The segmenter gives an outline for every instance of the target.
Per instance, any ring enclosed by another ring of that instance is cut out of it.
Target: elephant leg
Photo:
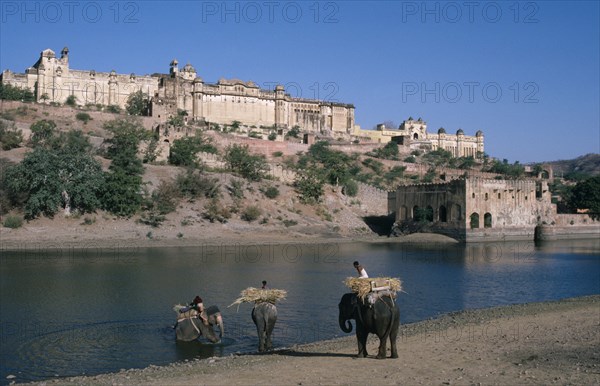
[[[265,336],[265,350],[267,351],[272,350],[273,346],[272,345],[271,335],[270,333],[266,333]]]
[[[357,357],[360,358],[364,358],[368,356],[367,347],[367,341],[368,333],[365,331],[361,331],[365,328],[361,326],[357,326],[357,331],[356,333],[358,345],[358,353]]]
[[[398,358],[397,347],[397,338],[399,330],[399,315],[394,315],[394,317],[392,321],[392,325],[390,335],[391,357],[392,358]]]
[[[272,342],[272,333],[274,328],[274,324],[276,324],[272,321],[268,321],[270,322],[267,322],[265,338],[265,349],[268,350],[272,350],[273,347]]]
[[[263,317],[261,313],[257,311],[257,306],[255,306],[252,311],[252,319],[255,324],[257,331],[257,335],[259,342],[258,352],[264,352],[265,332],[265,322]]]
[[[378,353],[376,357],[378,359],[385,359],[386,357],[387,344],[387,340],[390,335],[389,333],[384,333],[383,335],[379,336],[380,342]]]
[[[387,341],[390,336],[392,331],[394,328],[394,315],[390,313],[391,314],[385,315],[380,315],[378,322],[376,335],[377,335],[380,341],[378,352],[376,359],[385,359],[387,354]]]
[[[264,328],[261,326],[257,325],[257,333],[259,341],[259,345],[258,350],[259,352],[263,352],[265,349],[265,335]]]

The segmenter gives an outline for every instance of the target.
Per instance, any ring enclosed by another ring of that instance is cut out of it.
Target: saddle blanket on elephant
[[[368,304],[372,305],[376,303],[380,298],[386,296],[391,298],[392,299],[396,299],[396,291],[389,290],[385,290],[369,292],[366,296],[365,299],[365,303]]]

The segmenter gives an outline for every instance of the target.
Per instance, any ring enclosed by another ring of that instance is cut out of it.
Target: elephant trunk
[[[219,340],[216,336],[211,325],[205,325],[201,319],[197,319],[197,325],[203,336],[211,342],[216,344]]]
[[[342,331],[346,333],[348,333],[352,332],[352,324],[349,319],[343,317],[341,313],[340,312],[339,321],[339,325]]]

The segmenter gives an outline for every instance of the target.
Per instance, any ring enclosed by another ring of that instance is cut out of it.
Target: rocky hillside
[[[575,173],[579,173],[591,175],[600,175],[600,154],[591,153],[569,160],[562,160],[547,162],[544,163],[551,165],[554,171],[555,176],[559,177]]]
[[[381,222],[387,223],[387,192],[361,184],[357,196],[349,197],[341,193],[341,188],[327,185],[320,203],[308,204],[302,202],[291,184],[269,176],[261,181],[249,181],[226,171],[208,168],[202,174],[213,181],[218,193],[213,197],[182,198],[174,211],[167,214],[164,220],[155,226],[144,220],[148,213],[141,213],[130,218],[118,218],[106,212],[100,211],[90,214],[72,216],[65,218],[61,212],[52,219],[42,217],[25,223],[18,229],[2,228],[3,242],[23,242],[33,240],[51,242],[84,242],[88,240],[138,240],[146,243],[160,240],[183,244],[192,240],[279,239],[347,237],[376,235],[383,232]],[[85,110],[91,119],[85,122],[75,117],[83,110],[67,107],[60,107],[10,102],[0,104],[0,118],[22,132],[24,140],[19,147],[2,151],[1,158],[10,163],[19,163],[30,150],[28,140],[31,134],[28,126],[40,119],[53,119],[61,130],[80,129],[90,136],[93,144],[98,145],[106,135],[102,127],[103,123],[120,116],[97,111]],[[163,183],[173,183],[177,176],[187,173],[185,168],[162,164],[145,164],[143,178],[147,191],[151,192]],[[106,171],[111,160],[96,156]],[[143,125],[151,128],[152,122],[145,118]],[[23,216],[18,210],[13,210],[10,215]],[[209,208],[217,201],[218,208]],[[211,218],[208,212],[219,213]]]

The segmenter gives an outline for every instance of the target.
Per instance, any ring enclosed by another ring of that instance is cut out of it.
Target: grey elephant
[[[205,309],[208,326],[196,315],[188,313],[180,314],[175,326],[176,336],[177,340],[184,341],[191,341],[197,339],[199,336],[203,336],[213,343],[217,343],[222,339],[224,332],[223,319],[220,311],[218,307],[213,305]],[[219,332],[219,336],[217,337],[214,330],[214,326],[218,326]]]
[[[259,352],[263,352],[272,349],[272,341],[271,337],[277,318],[277,309],[274,304],[267,302],[261,302],[255,304],[252,310],[252,319],[256,326],[259,340]]]
[[[352,325],[349,320],[354,319],[356,324],[356,334],[358,345],[358,357],[363,358],[368,355],[366,346],[368,333],[376,334],[380,340],[379,350],[377,356],[378,360],[386,358],[386,346],[387,340],[389,337],[391,349],[391,358],[398,358],[396,343],[399,327],[400,314],[399,309],[394,299],[390,294],[382,295],[375,297],[372,304],[366,300],[364,302],[358,298],[356,294],[352,293],[346,293],[341,299],[339,305],[339,324],[341,329],[347,333],[352,332]]]

